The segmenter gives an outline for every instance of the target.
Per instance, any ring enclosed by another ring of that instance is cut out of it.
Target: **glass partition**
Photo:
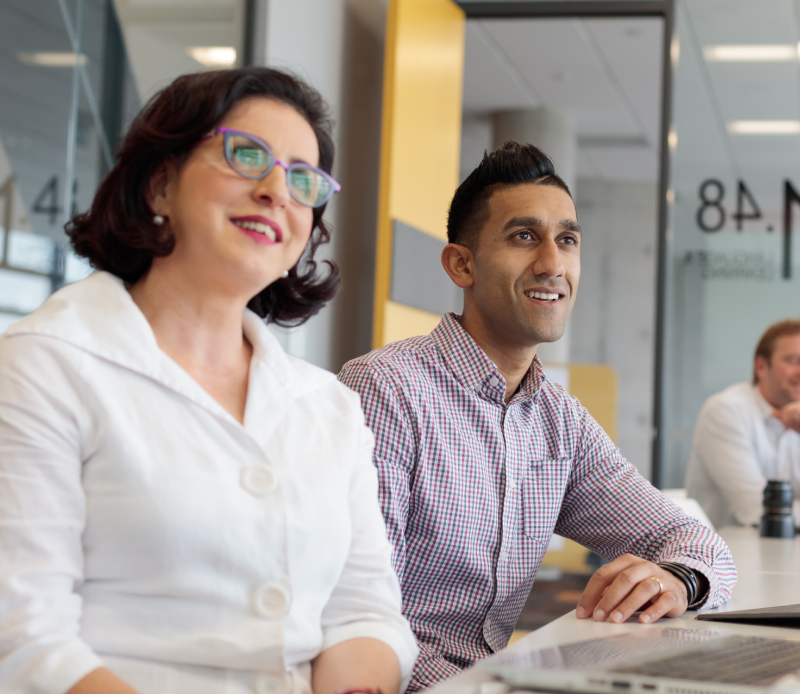
[[[664,414],[661,442],[663,487],[683,487],[696,418],[708,396],[752,377],[754,347],[766,327],[779,319],[800,316],[800,250],[794,228],[800,215],[800,23],[797,4],[791,0],[677,0],[673,45],[673,127],[670,133],[671,165],[670,207],[667,243],[667,267]]]
[[[54,289],[85,276],[91,268],[69,250],[63,226],[73,213],[88,209],[100,181],[112,167],[120,139],[144,100],[182,73],[231,67],[242,62],[244,0],[180,0],[0,0],[0,331],[40,305]]]
[[[0,236],[3,240],[0,267],[0,331],[39,305],[55,288],[85,276],[90,268],[69,251],[63,226],[72,213],[88,208],[99,181],[112,166],[114,153],[126,121],[141,105],[129,66],[114,6],[109,0],[4,0],[0,4],[0,196]]]

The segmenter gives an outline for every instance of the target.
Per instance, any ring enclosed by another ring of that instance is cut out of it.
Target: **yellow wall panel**
[[[580,400],[582,404],[607,433],[612,440],[616,441],[618,401],[618,386],[616,373],[611,367],[599,364],[565,364],[569,371],[569,392]],[[575,542],[565,539],[561,548],[548,550],[543,557],[542,566],[556,566],[566,572],[575,573],[586,573],[590,571],[587,564],[588,550]]]
[[[446,239],[446,216],[449,203],[458,183],[460,148],[465,15],[452,0],[389,0],[384,71],[380,183],[373,332],[373,347],[386,344],[385,338],[404,331],[388,324],[392,259],[392,219],[397,219],[438,238]]]
[[[591,364],[569,364],[570,394],[578,398],[582,404],[602,427],[611,439],[616,442],[617,432],[617,395],[618,389],[616,373],[611,367],[605,365]]]
[[[542,567],[555,566],[569,573],[590,573],[587,561],[589,550],[581,545],[571,540],[564,538],[562,548],[555,550],[551,549],[545,552],[541,564]]]
[[[460,150],[464,43],[464,13],[450,0],[398,0],[398,39],[395,56],[394,122],[391,137],[391,186],[389,192],[389,215],[437,237],[446,239],[446,212],[458,182]]]
[[[440,322],[441,316],[396,302],[388,301],[385,308],[385,328],[383,338],[383,344],[388,344],[411,337],[429,334]]]

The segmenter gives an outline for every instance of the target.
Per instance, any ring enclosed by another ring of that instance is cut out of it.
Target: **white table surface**
[[[737,568],[738,578],[731,600],[727,604],[708,612],[721,612],[800,603],[800,536],[792,540],[759,538],[756,528],[730,527],[718,531],[730,548]],[[660,620],[653,625],[639,624],[637,616],[622,624],[597,623],[592,620],[578,620],[573,611],[524,637],[509,647],[509,651],[520,652],[610,635],[664,627],[700,629],[757,636],[777,636],[800,641],[800,630],[758,626],[699,621],[694,619],[696,612],[687,612],[680,618]],[[428,690],[437,694],[478,694],[481,683],[492,678],[478,667],[472,667],[459,675]]]

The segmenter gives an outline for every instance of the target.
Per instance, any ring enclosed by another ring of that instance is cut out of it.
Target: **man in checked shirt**
[[[418,639],[421,652],[408,691],[415,692],[448,677],[507,644],[553,532],[572,539],[612,561],[594,573],[577,607],[577,618],[623,622],[639,609],[641,623],[682,614],[688,607],[714,607],[729,599],[737,575],[730,552],[722,539],[672,504],[636,472],[579,402],[546,378],[536,353],[538,344],[560,339],[575,300],[580,272],[581,231],[570,192],[547,156],[533,146],[509,142],[487,156],[457,190],[448,213],[448,244],[442,254],[443,269],[464,292],[463,315],[448,313],[431,334],[394,343],[347,363],[338,378],[361,395],[366,418],[377,440],[373,458],[380,478],[380,497],[403,595],[404,611]]]

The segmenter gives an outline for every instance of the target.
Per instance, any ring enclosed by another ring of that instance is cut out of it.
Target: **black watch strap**
[[[708,583],[706,578],[687,566],[676,562],[663,562],[658,564],[659,567],[670,573],[683,582],[687,590],[687,598],[688,608],[690,609],[698,605],[704,601],[708,593]]]

